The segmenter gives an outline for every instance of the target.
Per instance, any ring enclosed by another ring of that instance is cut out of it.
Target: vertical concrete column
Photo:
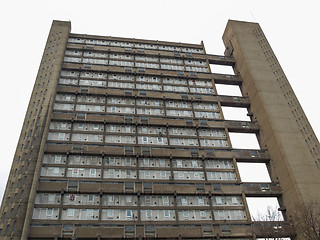
[[[258,136],[259,142],[262,147],[267,147],[271,158],[268,168],[273,181],[279,180],[283,193],[283,202],[287,210],[286,217],[297,214],[297,209],[301,210],[309,204],[316,201],[320,201],[320,180],[319,143],[288,81],[259,24],[246,22],[232,21],[230,20],[227,25],[223,36],[223,40],[226,47],[226,55],[233,56],[236,62],[235,71],[240,73],[243,81],[242,90],[244,95],[246,93],[251,101],[251,109],[253,114],[253,118],[258,120],[261,130]],[[308,138],[313,138],[313,143],[307,142]]]
[[[47,86],[43,91],[42,108],[41,114],[38,116],[37,123],[38,132],[36,137],[38,141],[33,151],[34,156],[32,161],[35,161],[34,167],[30,173],[33,177],[32,183],[31,183],[28,195],[28,201],[26,207],[26,212],[21,235],[21,239],[27,240],[32,216],[34,203],[38,184],[41,170],[42,162],[49,126],[54,104],[55,97],[65,51],[70,31],[71,31],[71,22],[53,21],[49,34],[36,80],[35,87],[33,91],[28,109],[28,112],[33,98],[37,96],[36,91],[36,86],[41,82],[41,86]],[[42,82],[45,81],[44,85]]]

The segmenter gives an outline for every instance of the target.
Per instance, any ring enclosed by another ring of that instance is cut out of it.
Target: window
[[[146,196],[145,199],[147,205],[151,205],[151,196]]]
[[[206,216],[206,212],[204,210],[200,210],[200,217],[205,218]]]
[[[115,173],[114,169],[109,169],[109,177],[112,178],[114,177],[114,171]]]
[[[142,127],[141,131],[143,132],[141,133],[147,133],[147,127]]]
[[[164,218],[166,219],[170,218],[170,211],[168,210],[164,210]]]
[[[234,205],[238,205],[238,201],[237,197],[232,197],[232,204]]]
[[[86,212],[86,219],[89,220],[93,219],[93,209],[87,209]]]
[[[203,206],[204,205],[204,201],[203,197],[198,197],[198,202],[199,206]]]
[[[96,177],[96,169],[90,169],[90,177]]]
[[[48,203],[54,203],[55,195],[53,194],[49,194],[48,197]]]
[[[126,196],[125,201],[126,199],[126,203],[131,203],[132,201],[132,196]]]
[[[149,220],[151,219],[151,210],[146,210],[146,219]]]
[[[215,172],[211,172],[211,176],[214,181],[216,178],[216,173]]]
[[[219,195],[218,197],[217,195],[216,200],[217,205],[223,205],[222,200],[222,199]]]
[[[160,159],[160,166],[163,167],[165,166],[165,160],[164,159]]]
[[[125,161],[127,166],[131,166],[131,158],[126,158]]]
[[[184,206],[188,205],[187,200],[187,198],[186,197],[182,197],[181,200],[183,206]]]
[[[177,167],[180,168],[182,167],[182,160],[177,160]]]
[[[53,168],[53,176],[58,176],[59,174],[59,168]]]
[[[160,136],[160,138],[157,138],[157,141],[159,145],[162,145],[163,144],[163,140]]]
[[[142,142],[143,144],[147,144],[148,142],[148,137],[142,137]]]
[[[146,158],[144,160],[144,166],[149,166],[149,160],[150,159]]]
[[[131,131],[131,126],[125,126],[126,132],[130,133]]]
[[[79,170],[78,172],[78,170],[80,169],[76,168],[73,168],[72,171],[72,177],[78,177]]]
[[[180,179],[184,179],[184,172],[180,171],[178,173],[178,178]]]
[[[114,203],[114,196],[113,195],[109,195],[108,198],[108,204],[110,204],[110,205]]]
[[[126,220],[132,220],[132,210],[126,210]]]
[[[193,168],[197,168],[198,166],[197,161],[196,160],[192,160],[192,166]]]
[[[64,140],[65,136],[65,133],[59,133],[59,135],[58,139],[60,140]]]
[[[186,219],[190,218],[189,217],[189,211],[183,211],[183,217]]]
[[[56,164],[60,164],[61,162],[62,156],[60,155],[55,155],[55,158],[54,163]]]
[[[114,157],[110,157],[109,160],[109,165],[115,165],[115,158]]]
[[[88,202],[92,203],[94,200],[94,195],[90,194],[89,196],[88,194]]]
[[[53,209],[51,208],[47,208],[46,211],[46,219],[52,219],[53,211]]]
[[[169,204],[169,200],[168,196],[163,196],[162,198],[163,204],[164,206],[168,206]]]
[[[166,171],[161,171],[161,177],[162,179],[166,179]]]
[[[69,219],[73,219],[74,217],[74,209],[68,209],[67,212],[67,218]]]
[[[107,209],[107,218],[109,219],[113,219],[114,215],[114,213],[113,209]]]

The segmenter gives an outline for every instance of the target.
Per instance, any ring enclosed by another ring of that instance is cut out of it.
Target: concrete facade
[[[146,238],[169,239],[193,238],[202,239],[255,239],[261,237],[294,237],[295,233],[290,217],[296,204],[300,206],[320,198],[305,187],[319,186],[318,170],[318,142],[281,69],[268,45],[258,24],[229,21],[223,38],[226,45],[226,56],[207,54],[203,44],[191,44],[76,34],[71,33],[71,22],[53,21],[29,105],[1,207],[0,235],[4,239],[71,239]],[[278,222],[252,222],[247,204],[246,197],[277,197],[286,220]],[[264,183],[242,183],[237,166],[238,162],[267,163],[272,181]],[[229,132],[256,133],[262,150],[232,148]],[[251,121],[228,121],[223,118],[222,106],[246,108],[253,114]],[[216,84],[236,85],[241,88],[244,97],[224,96],[217,94]],[[217,74],[211,72],[210,64],[233,66],[236,74]],[[273,65],[262,56],[267,50]],[[310,172],[308,179],[297,168]],[[281,80],[289,94],[283,91]],[[302,115],[293,120],[292,114]]]
[[[257,121],[260,126],[259,141],[261,146],[268,150],[271,157],[269,165],[269,169],[272,180],[279,182],[283,192],[282,198],[283,204],[286,208],[285,217],[295,216],[299,210],[313,203],[319,202],[320,196],[319,185],[320,187],[320,155],[319,142],[292,89],[263,32],[258,23],[252,23],[233,21],[229,21],[223,36],[224,43],[227,48],[226,53],[235,58],[236,63],[234,68],[236,72],[240,74],[242,78],[242,93],[248,96],[251,101],[250,110],[253,115],[253,119]]]

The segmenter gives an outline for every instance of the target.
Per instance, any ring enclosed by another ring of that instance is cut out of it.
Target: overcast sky
[[[229,19],[256,22],[260,24],[301,104],[319,139],[320,127],[320,114],[317,106],[320,83],[319,74],[315,73],[319,66],[320,51],[318,46],[319,38],[319,25],[320,21],[318,1],[251,1],[229,0],[217,1],[213,0],[207,1],[170,0],[154,1],[150,0],[142,1],[106,1],[86,0],[24,1],[19,1],[2,1],[0,9],[1,42],[1,92],[0,96],[2,136],[0,142],[2,157],[0,161],[0,194],[1,200],[20,133],[23,121],[52,20],[60,20],[71,21],[72,33],[80,33],[146,39],[193,43],[200,43],[203,39],[207,53],[223,55],[224,46],[221,38],[228,20]]]

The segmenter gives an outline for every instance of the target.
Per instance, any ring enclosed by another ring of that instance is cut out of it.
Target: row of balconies
[[[130,145],[125,146],[121,146],[113,145],[115,146],[103,145],[77,144],[66,143],[60,144],[51,143],[47,143],[45,147],[46,153],[53,153],[60,154],[71,153],[76,154],[83,153],[95,155],[99,155],[107,153],[113,156],[124,156],[128,157],[132,156],[137,157],[166,157],[171,156],[175,158],[200,158],[213,158],[222,160],[235,158],[240,161],[261,162],[269,162],[269,155],[266,151],[258,150],[234,149],[216,149],[213,152],[213,148],[194,148],[190,149],[190,147],[186,148],[170,147],[145,147]]]
[[[176,77],[164,77],[144,75],[136,75],[121,73],[111,73],[92,71],[81,72],[77,70],[61,70],[61,79],[80,80],[84,80],[101,81],[101,84],[97,84],[97,86],[106,86],[106,81],[125,82],[130,83],[134,83],[134,82],[142,84],[144,83],[161,84],[176,85],[181,86],[185,86],[190,85],[188,86],[207,87],[213,87],[212,79],[201,80],[197,79],[187,79]],[[231,78],[232,76],[227,77]]]
[[[209,221],[209,222],[216,221],[246,221],[247,217],[245,211],[240,209],[236,210],[228,209],[230,210],[213,210],[213,216],[211,210],[207,209],[199,210],[179,210],[175,211],[175,209],[141,209],[140,211],[135,209],[123,209],[108,207],[108,209],[102,209],[100,212],[99,209],[73,208],[72,207],[64,208],[60,212],[58,208],[44,208],[34,207],[32,220],[40,220],[44,221],[48,220],[77,221],[116,221],[120,222],[125,221],[137,221],[141,222],[150,221],[162,222],[179,221],[202,221],[200,222]]]
[[[130,194],[134,193],[139,194],[165,194],[169,195],[176,194],[198,194],[202,195],[204,194],[209,195],[213,193],[220,195],[241,195],[243,192],[246,196],[253,197],[263,196],[266,197],[271,196],[269,197],[281,196],[282,192],[280,186],[275,183],[195,183],[186,183],[158,182],[154,180],[135,181],[129,180],[127,181],[122,179],[111,182],[106,182],[100,179],[94,180],[93,179],[89,180],[66,180],[60,179],[58,180],[40,179],[38,190],[40,192],[58,192],[65,191],[81,193],[98,193]]]
[[[164,100],[168,100],[170,106],[170,101],[179,101],[186,102],[190,102],[206,104],[217,104],[218,100],[222,106],[228,106],[241,107],[246,108],[250,106],[250,102],[248,98],[242,97],[225,96],[209,95],[202,95],[183,93],[171,93],[159,91],[160,92],[152,92],[146,91],[141,94],[141,91],[135,90],[112,89],[92,88],[58,86],[57,92],[67,94],[77,94],[82,93],[88,96],[102,97],[105,98],[105,96],[119,98],[124,98],[129,99],[125,101],[130,101],[130,99],[139,98],[143,98],[143,100],[158,100],[159,102]]]
[[[292,223],[280,221],[282,222],[258,222],[243,224],[228,224],[224,223],[218,224],[202,224],[197,226],[185,224],[185,226],[169,225],[152,225],[152,223],[145,225],[126,225],[108,226],[92,225],[91,227],[84,225],[71,225],[67,224],[63,225],[58,225],[46,226],[37,224],[33,224],[30,229],[30,235],[31,239],[35,238],[44,237],[54,238],[55,237],[63,237],[67,238],[81,236],[80,238],[95,239],[124,238],[139,238],[143,239],[147,238],[170,239],[180,239],[184,238],[209,239],[226,239],[235,238],[239,240],[244,240],[269,237],[273,238],[290,237],[295,237],[295,231]]]
[[[180,159],[160,158],[143,158],[127,157],[111,156],[91,155],[49,154],[45,154],[43,158],[43,166],[53,165],[55,166],[59,166],[67,164],[69,166],[75,166],[86,167],[90,166],[94,167],[101,166],[118,168],[125,169],[133,168],[156,169],[169,169],[173,168],[180,169],[182,168],[187,170],[218,169],[234,169],[234,165],[232,160],[204,159]]]
[[[238,195],[166,195],[142,195],[138,194],[134,195],[104,194],[86,194],[64,193],[65,194],[57,193],[37,193],[35,203],[40,206],[46,206],[48,205],[57,207],[57,205],[69,205],[81,207],[85,205],[92,206],[107,206],[130,207],[135,207],[139,205],[141,207],[150,207],[154,208],[161,207],[174,207],[175,205],[179,207],[189,208],[196,207],[195,209],[204,209],[210,206],[218,207],[217,209],[224,207],[231,208],[244,206],[242,196]]]
[[[78,70],[86,72],[91,71],[97,72],[116,73],[134,74],[155,76],[156,77],[174,77],[195,79],[202,80],[206,80],[213,79],[218,81],[222,84],[241,85],[241,80],[240,76],[236,75],[222,74],[194,72],[192,71],[180,71],[160,69],[136,68],[125,66],[111,66],[99,65],[84,63],[62,63],[62,69],[74,71]]]
[[[231,132],[236,132],[257,133],[259,130],[259,126],[256,122],[238,121],[230,121],[226,120],[222,121],[213,121],[202,119],[192,119],[188,120],[182,119],[158,118],[154,117],[123,116],[111,115],[98,115],[87,113],[53,113],[52,119],[55,120],[73,121],[75,120],[79,123],[93,122],[91,124],[98,124],[105,121],[111,124],[124,124],[124,126],[135,124],[138,126],[143,125],[140,127],[150,126],[151,129],[153,125],[156,128],[160,127],[160,128],[168,125],[173,127],[194,128],[198,128],[198,131],[204,130],[211,131],[211,129],[223,129],[227,128]]]

